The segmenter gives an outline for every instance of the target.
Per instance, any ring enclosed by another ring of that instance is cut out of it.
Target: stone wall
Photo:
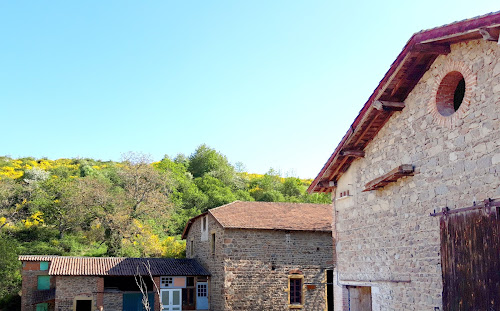
[[[296,231],[226,229],[223,244],[225,282],[224,288],[227,310],[288,310],[288,277],[292,271],[300,271],[304,277],[303,283],[311,283],[311,288],[307,290],[304,284],[304,310],[325,310],[326,274],[326,269],[333,269],[333,245],[331,233]]]
[[[121,292],[111,293],[113,292],[105,292],[103,298],[103,302],[104,310],[122,310],[123,306],[123,293]],[[156,310],[160,310],[158,306],[156,306]]]
[[[192,225],[187,236],[186,241],[187,248],[186,253],[188,258],[196,258],[211,274],[209,285],[209,301],[211,310],[224,310],[223,286],[224,282],[223,277],[224,270],[223,259],[221,249],[224,236],[224,230],[212,215],[208,215],[207,223],[208,239],[202,239],[202,217],[198,218]],[[211,233],[216,233],[216,251],[215,255],[212,255],[211,250]],[[191,240],[193,241],[194,249],[191,257]]]
[[[92,299],[92,308],[97,309],[97,293],[104,290],[99,286],[100,280],[99,282],[100,277],[90,276],[56,276],[56,290],[55,311],[69,311],[73,310],[74,301],[78,299]]]
[[[230,229],[224,230],[210,214],[208,220],[208,226],[209,236],[207,241],[201,241],[201,225],[202,219],[198,218],[193,224],[187,237],[187,255],[191,255],[190,241],[193,240],[195,258],[211,272],[210,290],[210,304],[211,310],[288,310],[288,276],[291,270],[300,270],[306,283],[313,283],[317,286],[308,290],[304,289],[304,310],[325,310],[325,286],[317,283],[324,283],[326,279],[325,269],[332,269],[333,263],[333,245],[331,233],[322,233],[289,231]],[[215,255],[211,255],[211,235],[214,231],[216,235],[216,250]]]
[[[442,282],[441,278],[439,225],[438,218],[428,216],[432,212],[447,206],[451,209],[471,206],[474,201],[500,197],[500,47],[494,42],[478,40],[452,45],[450,54],[439,56],[410,94],[405,101],[406,107],[402,112],[396,112],[365,150],[365,158],[357,159],[338,182],[337,193],[348,190],[354,196],[335,200],[337,245],[336,249],[340,283],[372,287],[373,310],[429,310],[442,309]],[[477,77],[468,106],[451,123],[444,122],[432,114],[429,107],[433,100],[431,95],[437,79],[451,62],[457,62],[465,66]],[[414,164],[415,176],[405,177],[379,190],[362,192],[366,183],[386,173],[401,164]]]

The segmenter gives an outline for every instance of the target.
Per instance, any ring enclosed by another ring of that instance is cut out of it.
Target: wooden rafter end
[[[404,176],[412,176],[414,173],[414,169],[413,165],[409,164],[404,164],[399,166],[387,173],[369,182],[365,185],[365,189],[362,191],[370,191],[375,190],[381,188],[390,183],[396,181],[400,178]]]

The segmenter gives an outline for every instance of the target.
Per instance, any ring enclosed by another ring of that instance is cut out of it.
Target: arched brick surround
[[[465,63],[458,61],[448,61],[440,70],[435,80],[432,90],[431,97],[428,103],[428,109],[438,124],[449,127],[450,128],[456,125],[458,119],[462,118],[465,114],[469,107],[474,87],[476,84],[476,75],[469,69]],[[444,102],[449,101],[453,102],[453,97],[457,84],[463,78],[465,81],[465,93],[461,104],[457,111],[453,112],[447,111]]]

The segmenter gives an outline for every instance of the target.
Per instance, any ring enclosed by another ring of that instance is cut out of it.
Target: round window
[[[466,88],[465,80],[462,74],[458,71],[454,71],[447,74],[442,80],[438,88],[436,96],[436,104],[438,112],[443,116],[449,116],[456,112],[460,107],[463,101],[465,93],[465,86]]]
[[[476,83],[476,77],[467,66],[464,62],[450,61],[442,66],[437,75],[433,88],[432,95],[429,101],[429,111],[435,118],[439,124],[451,127],[455,125],[458,119],[465,115],[471,100],[472,96],[473,87]]]

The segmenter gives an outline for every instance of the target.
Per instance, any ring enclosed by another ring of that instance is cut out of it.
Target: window
[[[195,308],[195,286],[194,277],[187,277],[186,280],[186,288],[182,288],[182,301],[183,309],[188,310],[196,309]]]
[[[291,278],[290,281],[290,304],[302,304],[302,279],[300,278]]]
[[[301,272],[294,272],[288,276],[288,303],[289,303],[288,307],[292,309],[298,309],[303,308],[304,299],[303,294],[303,283],[304,277]]]
[[[50,276],[46,275],[47,276],[38,276],[37,281],[37,289],[40,290],[46,290],[50,289]]]
[[[458,110],[462,103],[464,98],[465,92],[465,80],[462,74],[458,71],[452,71],[444,76],[441,82],[437,91],[436,100],[437,109],[439,113],[443,116],[447,117],[453,114]]]
[[[192,238],[190,241],[190,256],[193,257],[194,255],[194,241]]]
[[[452,61],[450,60],[441,65],[436,77],[429,97],[428,110],[437,122],[439,124],[451,128],[455,126],[460,118],[464,117],[473,97],[473,91],[476,84],[477,76],[468,67],[465,63],[458,61]]]
[[[209,240],[208,227],[208,216],[205,216],[201,218],[201,223],[200,227],[201,231],[201,241],[207,241]]]
[[[161,277],[160,282],[160,287],[162,287],[163,288],[172,286],[173,282],[173,278],[171,277]]]
[[[215,233],[212,233],[211,236],[211,252],[213,256],[215,254],[215,250],[216,238]]]
[[[36,311],[48,311],[48,303],[39,303],[41,304],[37,304],[36,307]]]
[[[40,264],[40,270],[43,271],[44,271],[48,270],[49,264],[47,261],[41,261]]]
[[[208,295],[208,284],[204,283],[205,284],[197,284],[197,296],[200,297],[207,297]]]

